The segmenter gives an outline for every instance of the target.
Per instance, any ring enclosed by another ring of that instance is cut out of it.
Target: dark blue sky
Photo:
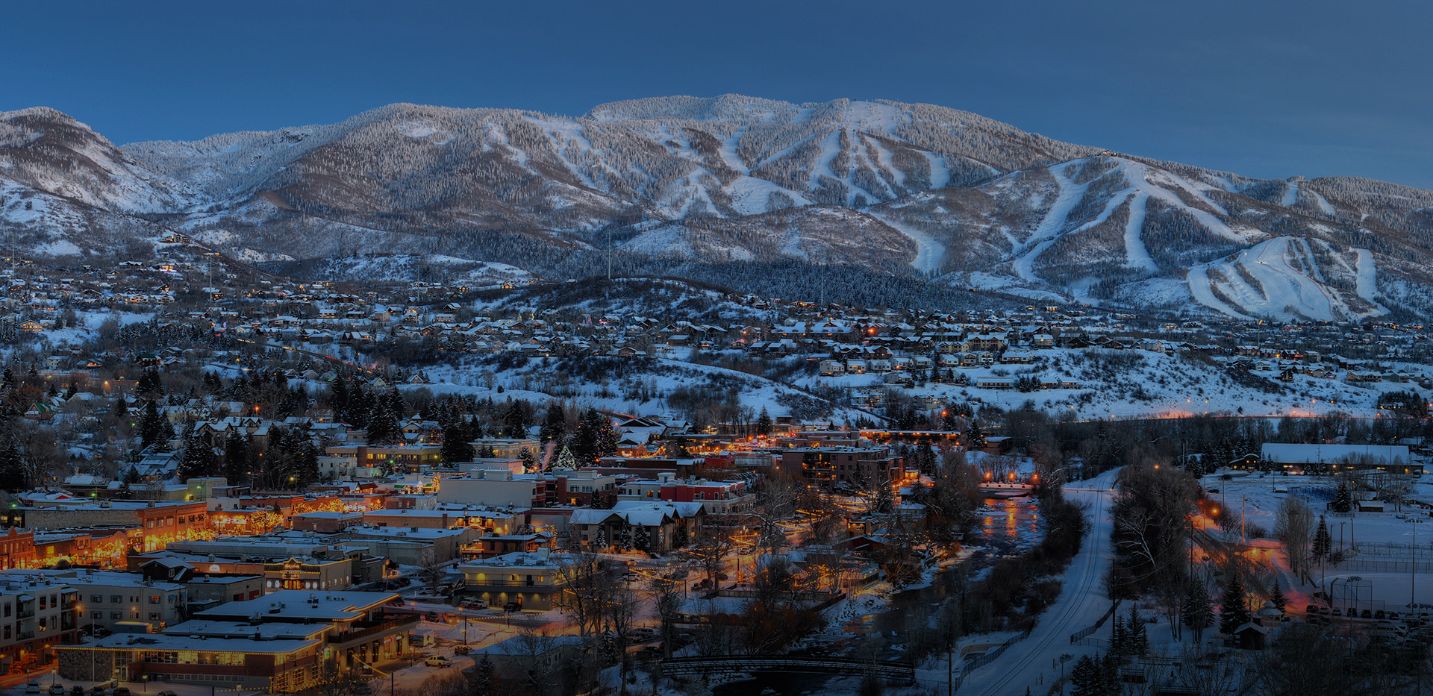
[[[7,3],[0,17],[0,110],[41,104],[67,111],[119,143],[339,120],[361,110],[400,100],[454,106],[499,106],[578,114],[603,101],[654,95],[740,93],[798,101],[849,97],[931,102],[976,112],[1057,138],[1261,176],[1350,174],[1433,187],[1433,3],[1411,0],[1274,2],[1265,0],[973,2],[812,1],[623,2],[619,0],[508,2],[268,2],[22,2]]]

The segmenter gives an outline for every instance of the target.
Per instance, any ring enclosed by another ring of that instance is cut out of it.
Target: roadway
[[[1045,693],[1060,674],[1059,656],[1066,653],[1078,654],[1085,651],[1069,643],[1069,635],[1094,623],[1111,606],[1103,584],[1114,556],[1111,540],[1113,483],[1117,474],[1116,469],[1088,481],[1074,482],[1064,488],[1065,496],[1074,503],[1086,505],[1086,517],[1089,527],[1065,574],[1059,597],[1042,615],[1028,637],[1013,644],[995,660],[966,674],[961,683],[961,693],[995,696],[1026,693]]]

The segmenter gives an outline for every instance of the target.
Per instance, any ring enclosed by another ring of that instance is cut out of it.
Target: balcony
[[[350,631],[341,635],[329,635],[329,641],[336,645],[345,645],[362,641],[397,629],[410,628],[419,623],[421,617],[416,614],[410,614],[391,617],[379,622],[371,624],[358,624]]]
[[[523,580],[490,580],[476,581],[466,578],[464,590],[469,592],[476,591],[482,591],[489,588],[525,588],[537,591],[553,591],[558,589],[557,583],[531,582]]]

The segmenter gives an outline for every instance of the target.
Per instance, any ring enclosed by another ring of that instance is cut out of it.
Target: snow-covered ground
[[[1042,691],[1038,686],[1054,682],[1059,672],[1059,656],[1065,653],[1082,654],[1093,649],[1069,644],[1071,634],[1092,624],[1109,609],[1110,603],[1104,591],[1104,578],[1112,562],[1114,553],[1110,538],[1113,522],[1111,506],[1113,485],[1119,470],[1113,470],[1091,480],[1069,484],[1064,492],[1071,501],[1086,506],[1086,518],[1089,524],[1079,551],[1069,564],[1062,582],[1060,595],[1041,615],[1033,631],[1024,639],[1013,644],[992,662],[965,675],[961,685],[961,693],[997,696]]]
[[[1270,549],[1271,560],[1284,565],[1278,543],[1273,538],[1259,538],[1274,533],[1278,508],[1287,497],[1300,498],[1327,522],[1334,552],[1342,550],[1346,560],[1339,564],[1314,565],[1312,585],[1298,586],[1290,575],[1286,587],[1306,595],[1323,586],[1337,598],[1357,598],[1363,608],[1405,611],[1409,603],[1433,605],[1433,522],[1428,510],[1418,503],[1433,503],[1433,480],[1426,476],[1417,478],[1400,510],[1386,503],[1384,512],[1357,511],[1341,514],[1325,509],[1335,494],[1337,483],[1328,477],[1220,471],[1201,480],[1209,498],[1228,510],[1234,523],[1224,536],[1235,541],[1247,537],[1250,545]],[[1290,602],[1297,611],[1303,606]],[[1350,583],[1354,589],[1341,589]]]
[[[1351,384],[1336,374],[1328,379],[1297,373],[1291,383],[1279,382],[1274,370],[1256,370],[1252,373],[1277,391],[1267,391],[1236,382],[1221,364],[1192,359],[1178,354],[1143,350],[1045,349],[1030,351],[1037,362],[1029,365],[999,365],[958,369],[974,385],[983,377],[1028,375],[1045,380],[1074,383],[1078,388],[1042,389],[1030,392],[932,383],[904,389],[913,395],[943,401],[991,404],[1004,409],[1017,408],[1028,402],[1049,413],[1072,411],[1084,418],[1158,417],[1221,414],[1251,416],[1311,415],[1339,412],[1362,417],[1377,416],[1376,402],[1381,392],[1411,388],[1406,382]],[[881,374],[826,376],[797,379],[798,384],[810,390],[821,384],[846,388],[881,387]],[[1390,367],[1416,375],[1433,376],[1433,365],[1398,364]]]

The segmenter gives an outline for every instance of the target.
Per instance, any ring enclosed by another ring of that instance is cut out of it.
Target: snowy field
[[[1425,475],[1414,480],[1406,502],[1398,507],[1386,502],[1384,512],[1356,511],[1340,514],[1327,509],[1335,494],[1337,483],[1328,477],[1221,471],[1201,479],[1209,498],[1227,509],[1234,521],[1224,536],[1236,540],[1246,536],[1251,545],[1272,549],[1278,545],[1272,538],[1278,509],[1285,497],[1301,498],[1318,515],[1322,515],[1328,524],[1333,552],[1343,551],[1344,562],[1313,565],[1314,585],[1325,588],[1336,598],[1357,601],[1359,607],[1404,612],[1409,604],[1433,605],[1433,525],[1427,505],[1433,502],[1433,479]],[[1291,576],[1286,576],[1294,588],[1308,594],[1318,587],[1293,585]],[[1278,551],[1273,551],[1273,560],[1284,566]],[[1238,522],[1244,521],[1242,536]],[[1341,589],[1350,583],[1353,589]]]

